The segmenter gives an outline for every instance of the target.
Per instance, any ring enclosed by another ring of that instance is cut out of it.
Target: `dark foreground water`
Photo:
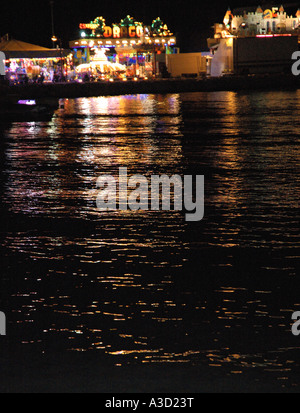
[[[245,93],[223,92],[174,95],[146,95],[81,99],[65,101],[65,109],[57,111],[50,122],[14,123],[1,126],[2,193],[1,198],[1,310],[7,312],[7,337],[0,337],[1,389],[5,391],[195,391],[224,391],[299,390],[300,368],[300,338],[291,334],[292,312],[300,310],[299,281],[299,163],[300,91],[296,92]],[[205,218],[200,222],[186,222],[183,212],[136,211],[101,213],[96,208],[96,179],[103,174],[117,175],[120,166],[127,166],[129,174],[205,175]]]

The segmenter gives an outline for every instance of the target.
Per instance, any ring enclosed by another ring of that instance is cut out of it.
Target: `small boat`
[[[52,117],[54,112],[53,107],[43,104],[37,104],[35,100],[18,100],[16,103],[9,101],[4,102],[3,99],[0,103],[0,122],[13,121],[33,121],[50,120]]]

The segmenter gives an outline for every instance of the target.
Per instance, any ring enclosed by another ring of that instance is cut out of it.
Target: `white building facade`
[[[224,18],[224,29],[227,33],[241,37],[260,35],[277,34],[297,34],[300,24],[300,9],[296,10],[294,15],[289,15],[285,10],[283,6],[270,8],[263,10],[260,6],[253,12],[247,12],[245,11],[240,14],[235,14],[228,10]]]
[[[208,39],[208,45],[213,55],[210,68],[212,77],[216,77],[233,74],[286,73],[290,68],[292,53],[299,49],[300,37],[300,9],[291,11],[290,8],[287,12],[283,6],[263,8],[259,6],[232,11],[228,9],[224,18],[223,23],[214,25],[214,38]]]

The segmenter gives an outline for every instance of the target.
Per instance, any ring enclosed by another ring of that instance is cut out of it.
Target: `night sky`
[[[107,1],[93,0],[55,0],[55,34],[62,39],[64,47],[68,47],[68,41],[77,38],[79,31],[78,27],[79,23],[88,22],[101,15],[106,19],[107,24],[117,23],[129,13],[136,19],[146,24],[151,24],[153,19],[159,16],[177,36],[179,45],[183,52],[206,50],[206,38],[213,33],[211,26],[216,22],[221,22],[229,5],[231,8],[258,5],[259,0],[230,0],[226,1],[216,0],[211,0],[207,3],[193,0],[150,0],[111,0]],[[0,36],[8,33],[14,38],[48,47],[51,47],[51,17],[49,0],[16,0],[12,2],[2,2],[0,9],[1,22],[0,27]]]

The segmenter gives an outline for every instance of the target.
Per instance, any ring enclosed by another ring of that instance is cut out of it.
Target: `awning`
[[[40,46],[28,43],[14,39],[11,39],[7,36],[6,36],[0,39],[0,50],[4,52],[15,51],[45,51],[50,50],[50,49]]]
[[[41,59],[50,58],[54,59],[68,56],[71,52],[70,50],[62,49],[51,49],[36,45],[28,43],[14,39],[10,39],[6,36],[0,39],[0,49],[5,55],[7,59],[26,59],[24,58],[33,59]]]

